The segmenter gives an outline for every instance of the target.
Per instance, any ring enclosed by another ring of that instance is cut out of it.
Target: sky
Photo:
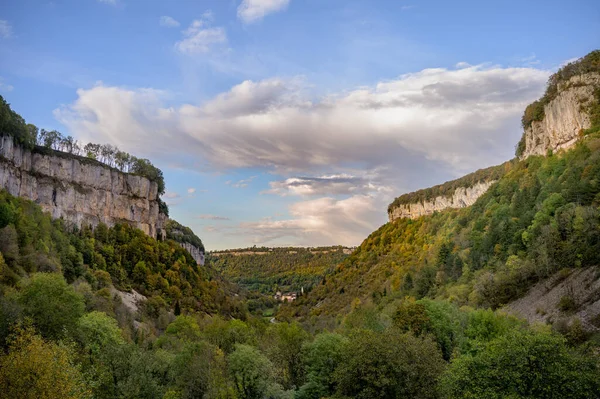
[[[0,6],[0,94],[29,122],[46,129],[56,129],[83,142],[108,143],[151,161],[164,171],[167,189],[163,199],[169,204],[171,217],[192,228],[209,250],[253,246],[282,246],[356,245],[387,221],[387,205],[400,194],[440,183],[511,158],[522,132],[519,121],[525,106],[543,93],[548,76],[562,65],[600,47],[600,2],[594,0],[553,1],[329,0],[4,0]]]

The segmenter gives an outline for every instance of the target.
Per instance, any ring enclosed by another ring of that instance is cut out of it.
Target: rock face
[[[183,242],[185,243],[179,243],[181,246],[189,252],[198,265],[200,265],[204,266],[205,262],[205,255],[204,251],[201,250],[193,245],[189,243]]]
[[[559,94],[544,107],[544,117],[542,121],[534,121],[525,132],[525,140],[526,146],[521,159],[534,155],[546,155],[548,150],[556,151],[560,149],[567,148],[575,144],[579,137],[579,133],[584,129],[591,127],[590,118],[585,108],[594,100],[593,91],[600,86],[600,75],[595,72],[583,75],[575,76],[569,80],[559,84],[558,90]]]
[[[562,321],[569,325],[576,319],[580,320],[584,329],[588,331],[596,332],[600,330],[598,322],[600,314],[600,269],[596,267],[569,270],[565,269],[532,287],[525,296],[505,306],[504,311],[525,319],[531,324],[538,322],[545,323],[550,322],[554,323]],[[571,309],[560,309],[564,297],[569,299]]]
[[[124,173],[95,162],[59,154],[46,155],[30,151],[14,144],[12,137],[0,136],[0,188],[4,188],[12,195],[21,197],[34,201],[55,218],[63,218],[77,226],[87,225],[96,226],[101,222],[111,226],[118,222],[133,225],[154,238],[163,238],[163,226],[167,219],[159,210],[157,184],[144,177]]]
[[[435,212],[450,208],[463,208],[472,205],[480,196],[484,194],[495,181],[495,180],[487,182],[481,182],[469,187],[460,187],[455,190],[452,196],[448,197],[444,196],[439,196],[430,201],[407,204],[403,204],[390,210],[388,214],[390,223],[399,218],[410,218],[414,219],[425,215],[429,215]]]

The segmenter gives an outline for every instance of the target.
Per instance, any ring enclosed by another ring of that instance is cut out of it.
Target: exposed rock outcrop
[[[204,246],[200,238],[196,236],[190,228],[182,225],[176,221],[172,220],[168,220],[165,226],[166,237],[177,242],[192,255],[197,264],[201,265],[205,265],[205,251]]]
[[[196,262],[198,264],[203,266],[205,263],[205,255],[204,251],[189,243],[185,242],[181,243],[179,243],[182,247],[188,251]]]
[[[429,215],[435,212],[450,208],[463,208],[472,205],[480,196],[484,194],[496,180],[478,183],[470,187],[458,187],[451,196],[439,196],[429,201],[420,202],[408,204],[402,204],[394,208],[389,210],[388,214],[390,223],[399,218],[410,218],[414,219],[425,215]]]
[[[111,226],[118,222],[133,225],[154,238],[163,238],[163,227],[168,217],[159,212],[158,185],[144,177],[124,173],[94,161],[56,153],[45,154],[33,152],[15,144],[10,136],[0,136],[0,188],[4,188],[12,195],[28,199],[37,203],[54,218],[63,218],[77,226],[87,225],[96,226],[101,222]]]
[[[569,324],[576,319],[580,320],[584,329],[588,331],[599,331],[600,321],[600,269],[595,267],[561,271],[532,287],[525,296],[507,305],[503,310],[525,319],[532,324],[537,322],[546,323],[554,323],[561,322]]]
[[[544,118],[540,121],[533,121],[525,131],[525,149],[521,155],[521,159],[534,155],[545,155],[550,150],[555,151],[573,146],[580,137],[580,132],[591,127],[591,121],[587,109],[590,104],[594,100],[594,90],[600,87],[600,74],[594,73],[574,76],[565,82],[561,82],[558,87],[558,93],[554,99],[544,106]]]

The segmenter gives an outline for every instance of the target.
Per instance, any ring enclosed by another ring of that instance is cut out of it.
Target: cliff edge
[[[600,87],[600,73],[589,73],[587,74],[574,76],[567,80],[558,84],[558,95],[543,106],[543,117],[539,120],[532,120],[525,130],[523,138],[524,142],[524,147],[519,157],[523,159],[533,155],[546,155],[549,150],[555,151],[573,146],[582,135],[585,130],[592,127],[592,118],[589,111],[597,102],[595,93]]]
[[[144,177],[122,172],[94,160],[50,150],[44,151],[37,149],[29,150],[18,144],[9,136],[0,136],[0,188],[6,189],[11,195],[22,197],[37,203],[54,218],[62,218],[78,227],[85,225],[97,226],[100,222],[110,226],[119,223],[126,223],[138,228],[148,235],[157,238],[164,238],[164,225],[168,217],[159,212],[158,184]]]
[[[526,108],[522,118],[523,135],[516,147],[516,156],[519,161],[531,156],[543,155],[573,146],[581,138],[591,133],[600,131],[600,50],[596,50],[576,61],[564,66],[551,76],[544,95]],[[429,188],[405,194],[395,199],[388,207],[389,222],[402,218],[416,218],[451,208],[462,208],[471,205],[493,185],[504,173],[504,168],[500,165],[475,172],[462,178]]]

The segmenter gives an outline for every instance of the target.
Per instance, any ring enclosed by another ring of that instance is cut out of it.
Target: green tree
[[[25,283],[19,295],[19,302],[23,306],[25,314],[31,317],[35,325],[44,337],[56,339],[64,336],[65,331],[74,332],[78,320],[84,313],[85,305],[83,297],[67,284],[63,277],[57,273],[35,273]]]
[[[526,398],[559,398],[588,399],[600,397],[600,384],[598,378],[598,363],[594,357],[585,357],[571,350],[566,346],[564,338],[545,332],[536,332],[528,330],[516,330],[490,341],[472,354],[466,354],[454,360],[440,382],[440,389],[444,397],[477,399]]]
[[[278,365],[281,372],[280,378],[283,386],[287,389],[296,388],[302,385],[304,378],[304,369],[301,354],[303,344],[309,339],[309,334],[297,323],[295,322],[290,324],[286,323],[278,323],[269,327],[265,334],[266,351],[273,362]]]
[[[96,356],[102,351],[109,347],[115,346],[125,343],[121,332],[115,319],[102,312],[95,311],[84,315],[78,320],[77,327],[77,336],[84,347],[88,349],[91,355]]]
[[[266,356],[265,356],[257,349],[251,346],[242,344],[238,344],[228,358],[229,371],[234,382],[235,389],[240,399],[261,399],[271,383],[273,376],[273,365]]]
[[[440,352],[435,342],[428,338],[418,338],[409,333],[401,334],[395,330],[378,333],[372,331],[364,330],[353,334],[345,348],[342,359],[335,372],[334,380],[337,384],[337,391],[341,396],[362,399],[383,399],[408,398],[423,399],[436,397],[436,382],[444,367],[444,362]]]
[[[307,382],[301,386],[298,392],[298,399],[318,399],[331,396],[335,393],[334,371],[342,359],[344,349],[348,343],[348,339],[340,334],[330,333],[323,333],[316,336],[315,340],[309,343],[305,343],[303,350],[303,359],[307,373]]]

